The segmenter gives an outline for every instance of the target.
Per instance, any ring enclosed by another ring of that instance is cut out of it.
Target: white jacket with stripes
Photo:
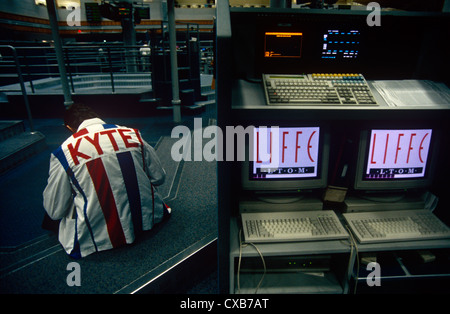
[[[105,123],[99,118],[85,120],[76,132],[51,154],[48,183],[43,193],[44,208],[52,219],[61,220],[59,228],[59,240],[67,253],[74,258],[80,258],[95,252],[110,249],[134,242],[136,236],[143,231],[151,229],[154,224],[162,221],[164,204],[155,187],[163,183],[165,178],[165,172],[154,149],[143,140],[138,130]]]

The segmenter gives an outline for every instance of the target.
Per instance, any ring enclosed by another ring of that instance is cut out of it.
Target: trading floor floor
[[[117,249],[93,254],[78,261],[81,272],[81,287],[67,286],[66,279],[70,272],[66,267],[73,260],[65,254],[55,235],[41,229],[41,224],[44,211],[42,204],[42,193],[47,182],[50,153],[64,141],[70,134],[64,127],[61,119],[34,119],[35,130],[45,134],[47,149],[24,163],[0,176],[0,293],[131,293],[162,273],[203,246],[217,239],[217,218],[216,163],[204,161],[187,161],[175,162],[170,156],[171,145],[177,140],[170,137],[174,125],[171,111],[162,111],[151,117],[129,118],[103,118],[106,122],[140,129],[144,139],[155,147],[167,172],[166,182],[158,189],[173,210],[171,218],[160,226],[148,232],[132,245]],[[210,260],[204,260],[207,271],[198,274],[195,281],[187,277],[188,282],[153,288],[152,292],[176,293],[217,293],[217,288],[215,256],[210,256]],[[202,118],[204,128],[212,120],[208,110],[196,112],[182,112],[182,124],[193,130],[195,118]]]

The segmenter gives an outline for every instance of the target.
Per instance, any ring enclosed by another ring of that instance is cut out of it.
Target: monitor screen
[[[322,59],[334,59],[339,60],[352,59],[356,59],[358,56],[361,44],[360,45],[361,37],[359,30],[350,30],[330,29],[323,35],[322,52]]]
[[[253,131],[253,143],[249,143],[249,161],[244,162],[243,171],[243,188],[249,190],[296,191],[304,189],[322,188],[326,186],[327,178],[328,156],[328,135],[321,127],[315,126],[308,126],[306,127],[281,127],[273,128],[255,127]]]
[[[303,34],[298,32],[265,32],[264,41],[264,57],[269,58],[301,58],[302,40]]]
[[[361,133],[360,146],[356,171],[355,184],[356,189],[380,190],[416,188],[420,188],[425,187],[431,183],[432,175],[432,170],[435,163],[432,159],[433,151],[433,141],[436,135],[433,129],[427,128],[421,129],[376,129],[366,130]]]

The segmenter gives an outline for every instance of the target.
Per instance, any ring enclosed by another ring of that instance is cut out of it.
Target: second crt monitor
[[[429,186],[432,182],[435,164],[436,164],[437,146],[436,140],[437,132],[431,128],[411,128],[407,129],[379,128],[365,129],[361,133],[360,144],[354,185],[356,190],[401,190],[411,188],[424,188]]]
[[[255,127],[247,149],[247,156],[249,160],[243,162],[242,179],[242,186],[244,190],[257,191],[264,191],[268,193],[292,192],[297,193],[307,189],[317,189],[326,187],[327,180],[329,145],[329,135],[324,126],[300,126],[269,127]]]
[[[402,128],[374,126],[363,129],[360,134],[359,147],[354,177],[354,186],[355,192],[353,196],[346,198],[347,212],[364,211],[412,209],[424,209],[425,204],[424,197],[426,190],[433,182],[438,161],[439,129],[431,127],[420,127],[411,125]]]

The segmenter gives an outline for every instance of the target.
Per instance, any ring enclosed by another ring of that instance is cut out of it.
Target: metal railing
[[[72,92],[75,92],[74,76],[78,76],[105,73],[109,74],[110,78],[110,85],[114,93],[114,74],[119,73],[149,73],[151,66],[150,55],[144,55],[142,46],[102,45],[74,45],[63,47],[64,60],[67,74]],[[59,75],[57,60],[54,48],[49,46],[37,47],[30,47],[29,46],[15,48],[23,79],[29,85],[32,94],[36,92],[34,81],[45,78],[58,77]],[[1,80],[0,85],[7,85],[18,82],[13,79],[17,77],[17,69],[12,66],[13,55],[4,54],[1,50],[2,58],[0,61],[0,76]]]
[[[151,57],[147,47],[137,46],[85,45],[87,46],[67,46],[63,47],[64,56],[68,75],[72,91],[75,92],[75,85],[73,81],[74,76],[78,76],[87,75],[95,73],[105,73],[109,74],[112,92],[115,92],[115,85],[114,74],[120,73],[124,74],[139,73],[150,73],[151,69]]]
[[[95,44],[79,44],[67,45],[63,47],[63,52],[67,75],[72,92],[76,91],[77,85],[74,78],[95,74],[107,75],[110,87],[113,93],[116,88],[115,78],[119,74],[147,74],[151,77],[152,63],[151,54],[147,46],[125,46],[121,43],[112,43],[104,44],[99,43]],[[50,45],[42,46],[32,46],[14,47],[5,45],[0,47],[0,86],[3,86],[2,91],[14,91],[3,88],[15,84],[23,80],[28,88],[29,92],[33,94],[37,92],[36,81],[47,78],[59,78],[58,65],[54,48]],[[200,72],[206,74],[212,73],[211,63],[213,47],[212,41],[198,42],[201,48],[200,61]],[[16,92],[20,91],[17,86],[13,87]],[[151,49],[161,49],[156,46]],[[15,53],[10,52],[12,47]],[[182,50],[183,41],[180,45]]]
[[[30,127],[31,132],[34,132],[34,126],[30,108],[27,92],[25,86],[24,80],[23,79],[22,72],[17,53],[16,49],[12,46],[5,45],[1,45],[0,50],[9,50],[11,53],[12,60],[6,60],[4,61],[10,63],[10,65],[15,67],[17,75],[17,80],[18,78],[24,100],[25,105],[28,118],[29,119]],[[1,59],[0,61],[3,62],[3,57],[1,54]]]

